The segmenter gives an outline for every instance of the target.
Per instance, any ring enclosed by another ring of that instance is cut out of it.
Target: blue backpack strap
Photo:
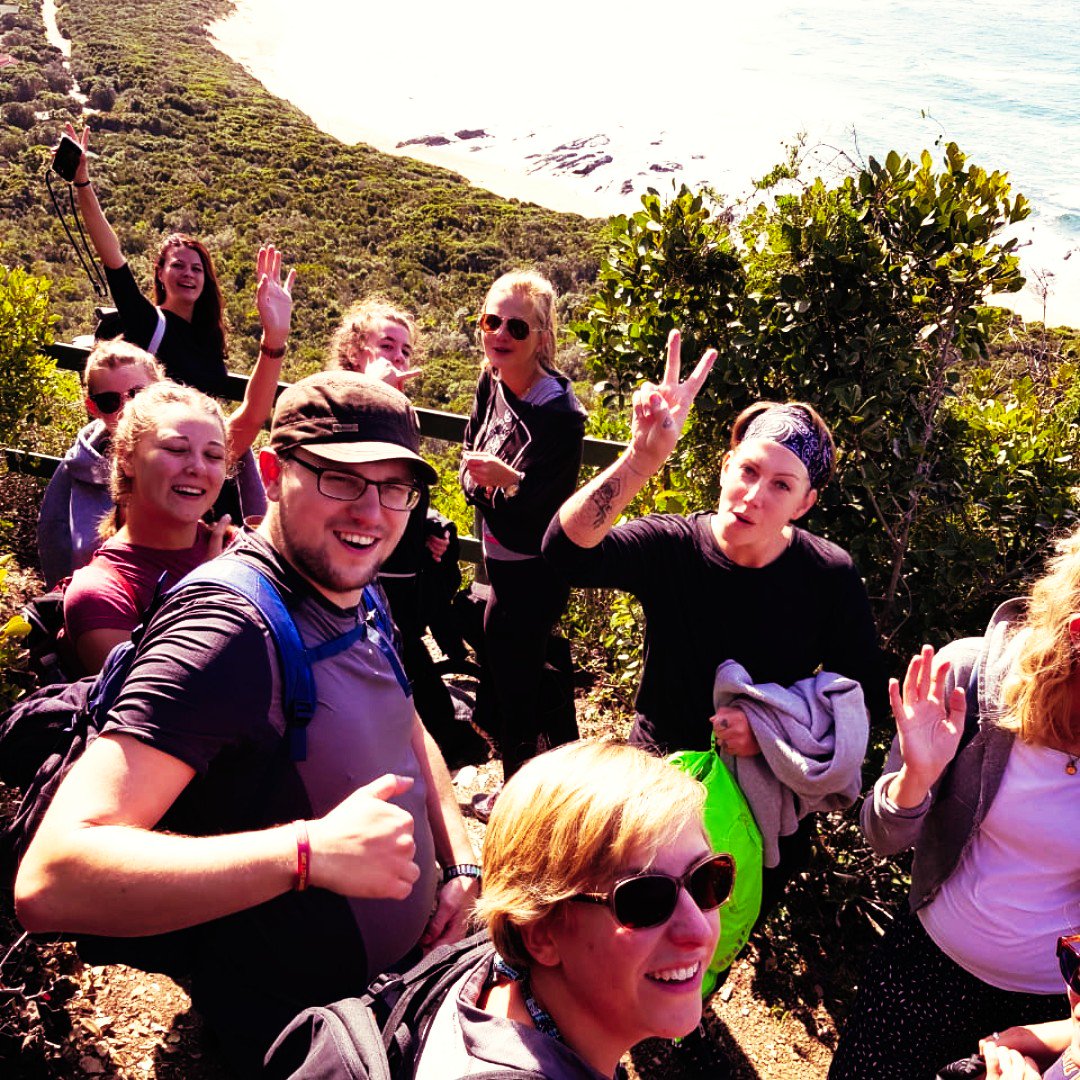
[[[396,633],[392,619],[384,603],[381,589],[372,585],[364,586],[362,594],[362,603],[365,613],[365,620],[369,638],[383,653],[392,668],[399,685],[406,697],[412,697],[412,686],[395,647]]]
[[[306,727],[315,711],[316,697],[314,678],[307,652],[294,621],[278,591],[267,576],[250,563],[236,558],[216,558],[194,569],[170,590],[170,595],[193,584],[208,583],[219,585],[248,600],[260,613],[273,639],[280,659],[286,722],[292,760],[299,761],[306,760]]]

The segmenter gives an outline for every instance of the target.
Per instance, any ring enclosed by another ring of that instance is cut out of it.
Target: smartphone
[[[69,183],[73,183],[83,152],[81,146],[67,135],[62,135],[54,155],[51,167],[61,178]]]

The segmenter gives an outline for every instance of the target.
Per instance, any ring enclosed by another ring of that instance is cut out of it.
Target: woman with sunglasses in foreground
[[[979,1049],[986,1063],[988,1080],[1072,1080],[1080,1075],[1080,933],[1058,938],[1057,956],[1061,974],[1065,981],[1071,1014],[1067,1019],[1038,1024],[1015,1026],[981,1040]],[[1038,1068],[1046,1068],[1041,1074]]]
[[[85,407],[90,420],[80,431],[49,481],[40,509],[37,532],[38,548],[46,589],[53,589],[59,582],[90,560],[100,543],[98,532],[102,518],[114,508],[109,486],[111,442],[125,405],[134,395],[165,376],[150,353],[122,341],[99,342],[90,353],[82,378],[85,390]]]
[[[1063,1011],[1060,978],[1052,959],[1055,940],[1072,927],[1069,917],[1080,905],[1080,830],[1075,825],[1080,799],[1080,533],[1079,529],[1060,542],[1058,552],[1026,601],[1013,599],[997,609],[983,638],[953,642],[936,657],[929,645],[911,661],[902,687],[893,679],[889,692],[898,732],[884,773],[862,806],[862,826],[873,849],[883,856],[914,848],[910,902],[871,957],[830,1071],[832,1080],[932,1078],[937,1067],[964,1056],[980,1036],[1014,1022],[1037,1023],[1059,1017]]]
[[[730,894],[735,871],[731,856],[712,853],[702,829],[703,789],[686,775],[636,748],[612,743],[573,743],[530,760],[501,791],[483,845],[483,888],[475,916],[489,929],[495,950],[453,986],[434,1019],[422,1048],[415,1080],[440,1080],[489,1073],[494,1069],[522,1069],[555,1080],[596,1080],[621,1075],[620,1058],[637,1043],[649,1037],[677,1038],[695,1029],[701,1020],[701,980],[719,934],[720,907]]]
[[[130,637],[151,603],[162,574],[168,588],[197,566],[220,553],[233,531],[226,515],[212,529],[201,520],[219,495],[231,461],[228,427],[215,401],[199,391],[164,380],[146,389],[127,404],[114,435],[111,465],[111,491],[116,507],[103,521],[101,535],[106,540],[88,564],[75,572],[64,594],[65,633],[86,674],[98,673],[111,648]]]
[[[484,617],[485,660],[494,686],[497,715],[496,730],[506,779],[540,749],[576,737],[576,732],[545,731],[539,703],[541,677],[549,635],[566,607],[570,587],[540,556],[541,540],[550,517],[575,488],[581,461],[586,416],[567,378],[553,368],[557,337],[556,297],[551,283],[536,273],[520,272],[503,275],[489,290],[479,317],[479,331],[485,357],[464,439],[460,478],[467,500],[479,509],[485,569],[491,590]],[[486,821],[495,796],[488,794],[474,799],[474,813]]]

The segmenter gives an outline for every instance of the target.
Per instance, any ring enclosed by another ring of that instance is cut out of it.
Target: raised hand
[[[89,182],[88,164],[89,128],[85,126],[79,134],[69,121],[65,126],[64,133],[81,147],[82,151],[73,181],[78,184],[84,184]]]
[[[262,324],[264,345],[272,349],[280,348],[286,343],[291,325],[292,291],[296,274],[295,269],[290,270],[283,283],[281,275],[282,254],[271,244],[260,248],[257,258],[257,272],[258,282],[256,302]]]
[[[909,663],[902,690],[896,679],[890,680],[889,692],[892,709],[897,725],[899,745],[903,760],[898,787],[895,780],[889,796],[901,805],[910,806],[921,801],[956,753],[965,722],[966,702],[964,690],[956,687],[946,696],[945,687],[950,664],[935,657],[933,648],[928,645]]]
[[[420,873],[414,858],[413,818],[408,812],[390,801],[410,790],[413,782],[411,778],[387,774],[354,792],[321,818],[308,822],[311,857],[310,870],[311,884],[348,896],[371,898],[402,899],[408,896]]]
[[[716,349],[707,349],[686,382],[680,383],[681,355],[681,336],[679,330],[671,330],[668,339],[668,354],[662,381],[658,386],[646,381],[633,395],[632,410],[631,460],[638,471],[655,473],[672,453],[684,427],[688,413],[707,377],[717,356]]]

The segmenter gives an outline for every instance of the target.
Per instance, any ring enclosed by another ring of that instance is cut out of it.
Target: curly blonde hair
[[[411,347],[417,348],[418,330],[414,316],[410,313],[379,296],[371,296],[356,303],[346,312],[341,324],[332,337],[326,366],[327,370],[359,370],[355,358],[358,349],[366,345],[368,336],[380,322],[389,321],[401,326],[408,332]]]
[[[702,824],[704,788],[687,774],[634,746],[611,742],[575,742],[533,758],[506,784],[495,806],[483,845],[483,889],[474,916],[487,926],[497,950],[512,965],[527,968],[532,963],[518,928],[538,922],[575,894],[605,889],[629,866],[648,866],[661,848],[690,823]]]
[[[87,393],[95,392],[98,382],[99,373],[109,370],[117,370],[124,367],[135,367],[142,370],[149,383],[159,382],[165,378],[165,372],[153,355],[140,348],[121,339],[97,341],[87,359],[81,378]]]
[[[1027,743],[1065,748],[1075,746],[1080,738],[1080,727],[1074,722],[1072,677],[1080,656],[1080,647],[1070,631],[1071,619],[1080,613],[1080,528],[1056,544],[1057,554],[1049,561],[1047,573],[1033,586],[1024,619],[1019,629],[1018,653],[1002,686],[1003,711],[997,723],[1016,732],[1018,738]]]

